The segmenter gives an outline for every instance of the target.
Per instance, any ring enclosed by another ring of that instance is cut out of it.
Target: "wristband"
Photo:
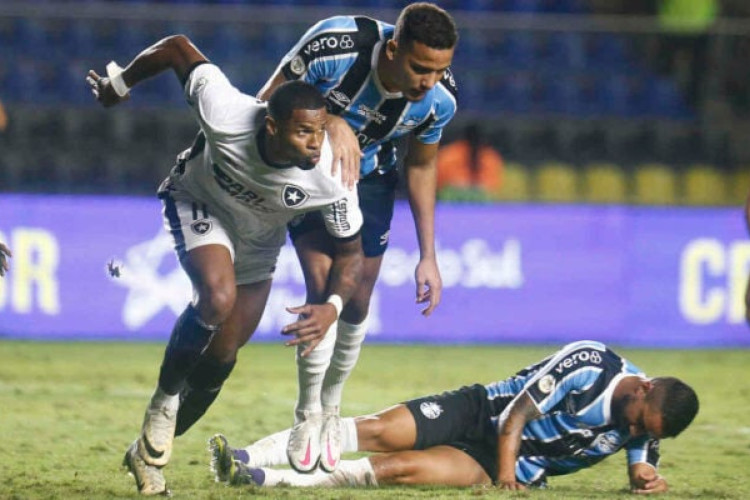
[[[110,61],[105,68],[112,87],[116,94],[120,97],[126,97],[129,93],[130,89],[125,82],[122,75],[123,69],[114,61]]]
[[[337,319],[340,316],[343,308],[343,301],[341,297],[337,294],[333,294],[328,297],[326,302],[333,305],[336,310]]]

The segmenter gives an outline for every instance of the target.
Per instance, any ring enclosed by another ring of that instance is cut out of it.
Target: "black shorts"
[[[382,255],[387,249],[391,222],[393,216],[396,188],[398,181],[398,173],[394,169],[384,174],[373,173],[361,179],[358,184],[359,205],[363,215],[363,224],[361,232],[363,250],[365,257],[376,257]],[[314,230],[326,230],[320,211],[315,211],[296,218],[288,226],[288,231],[293,242],[300,236]]]
[[[494,483],[497,479],[497,433],[492,423],[490,410],[485,387],[478,384],[441,394],[415,399],[405,403],[415,419],[417,432],[415,450],[421,450],[440,445],[447,445],[463,451],[474,459],[485,471]]]

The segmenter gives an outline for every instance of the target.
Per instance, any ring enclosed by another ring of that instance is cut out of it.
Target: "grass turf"
[[[0,498],[136,498],[134,482],[120,465],[125,449],[139,431],[143,411],[154,386],[164,345],[145,343],[69,343],[0,341]],[[214,406],[196,426],[176,441],[173,459],[164,472],[176,498],[212,499],[262,497],[291,499],[304,498],[433,498],[532,497],[556,499],[601,498],[628,498],[625,461],[623,452],[588,470],[573,475],[550,479],[550,490],[513,493],[488,489],[416,488],[345,489],[325,490],[231,488],[213,481],[208,469],[207,438],[216,432],[224,432],[233,444],[245,444],[290,425],[297,388],[293,351],[276,344],[251,344],[242,349],[238,365]],[[748,350],[691,351],[617,349],[650,375],[676,375],[694,386],[701,399],[701,411],[693,424],[681,437],[663,441],[661,473],[670,481],[671,491],[663,498],[750,498],[750,419],[750,387],[747,368]],[[343,414],[354,415],[373,412],[403,400],[472,383],[502,379],[560,347],[367,345],[345,392]]]

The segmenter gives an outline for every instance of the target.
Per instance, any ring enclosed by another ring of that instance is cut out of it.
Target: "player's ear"
[[[266,115],[265,120],[265,126],[267,133],[271,136],[275,135],[278,131],[278,126],[276,120],[273,119],[270,115]]]
[[[398,48],[398,43],[393,39],[389,39],[386,44],[386,56],[391,62],[395,59]]]
[[[645,379],[641,379],[641,380],[638,386],[638,390],[643,392],[644,395],[649,393],[654,386],[653,382],[651,380]]]

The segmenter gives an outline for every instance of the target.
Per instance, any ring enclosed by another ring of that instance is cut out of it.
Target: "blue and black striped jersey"
[[[396,161],[395,139],[412,132],[422,143],[431,144],[439,142],[444,127],[455,114],[457,107],[457,91],[454,77],[449,68],[442,79],[420,101],[410,102],[400,92],[393,93],[386,90],[377,75],[378,56],[384,43],[393,36],[394,26],[363,16],[337,16],[317,22],[280,62],[280,69],[287,80],[302,79],[316,86],[326,97],[330,111],[344,118],[354,130],[364,154],[361,164],[361,177],[375,171],[385,172],[395,167]]]
[[[566,346],[552,356],[520,371],[512,377],[486,386],[494,421],[497,426],[506,418],[512,401],[524,391],[529,395],[542,415],[525,426],[515,474],[519,480],[530,485],[548,476],[568,474],[590,466],[623,448],[627,449],[628,463],[648,463],[656,467],[659,459],[658,442],[645,436],[631,437],[626,429],[618,429],[611,415],[611,403],[614,389],[623,377],[632,375],[645,376],[638,368],[599,342],[579,341]]]

